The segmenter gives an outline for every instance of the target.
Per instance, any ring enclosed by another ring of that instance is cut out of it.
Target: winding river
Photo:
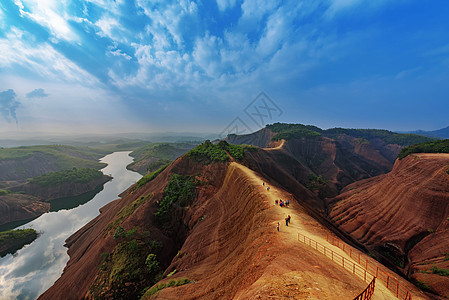
[[[47,213],[18,228],[33,228],[42,234],[34,242],[18,251],[15,255],[8,255],[0,259],[0,299],[35,299],[52,285],[60,276],[69,259],[67,248],[63,246],[67,238],[99,214],[99,209],[111,201],[117,199],[119,194],[140,178],[140,174],[127,170],[125,166],[133,161],[128,152],[116,152],[103,157],[100,161],[109,164],[101,171],[108,175],[112,175],[113,179],[105,184],[103,190],[88,202],[73,209]]]

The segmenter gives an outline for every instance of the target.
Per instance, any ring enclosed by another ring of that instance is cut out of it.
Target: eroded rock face
[[[50,203],[40,201],[40,198],[28,195],[18,194],[12,194],[8,195],[0,196],[0,225],[15,221],[28,220],[37,217],[50,210]]]
[[[402,269],[405,274],[422,282],[441,295],[449,297],[449,277],[434,274],[431,268],[449,269],[449,238],[448,234],[449,226],[449,175],[447,171],[449,167],[449,154],[414,154],[396,162],[392,172],[348,186],[342,194],[332,200],[330,216],[335,223],[339,225],[340,229],[348,233],[366,246],[371,251],[384,256],[392,263]]]

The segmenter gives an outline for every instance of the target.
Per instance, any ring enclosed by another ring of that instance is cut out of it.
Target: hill
[[[12,222],[32,219],[50,210],[50,204],[45,202],[64,197],[79,195],[93,190],[112,178],[103,175],[99,170],[107,165],[98,161],[102,157],[109,152],[104,150],[60,145],[33,146],[10,148],[0,148],[0,188],[5,192],[0,198],[0,225]]]
[[[441,129],[431,131],[427,131],[421,130],[413,131],[409,132],[409,133],[421,135],[433,138],[445,139],[449,139],[449,126]]]
[[[123,298],[196,299],[200,298],[221,299],[265,299],[271,297],[300,299],[309,297],[318,299],[353,298],[367,286],[365,282],[297,240],[297,233],[301,232],[324,243],[329,230],[308,215],[309,208],[302,205],[316,201],[315,193],[296,182],[297,195],[287,192],[279,182],[289,178],[289,173],[275,181],[251,169],[253,165],[264,162],[258,158],[270,158],[273,151],[281,151],[283,148],[269,150],[235,146],[222,142],[216,145],[206,142],[182,156],[164,169],[157,171],[142,184],[137,184],[122,194],[122,198],[110,203],[101,209],[101,214],[78,231],[67,240],[68,251],[70,259],[61,278],[38,299],[73,298]],[[269,174],[271,170],[279,175],[283,172],[277,164],[269,163],[258,168]],[[273,203],[278,199],[291,199],[291,208],[282,208]],[[392,295],[379,284],[379,297],[388,298]],[[287,227],[282,222],[288,213],[292,216],[292,224]],[[414,297],[421,294],[406,281],[400,283],[410,287]],[[276,223],[281,221],[281,231],[277,232]],[[328,244],[335,252],[340,250]],[[413,299],[428,299],[418,296]]]
[[[198,145],[197,143],[189,143],[152,143],[144,145],[135,150],[131,152],[130,156],[134,157],[134,161],[126,167],[129,169],[135,171],[143,175],[149,172],[152,172],[169,163]]]
[[[24,180],[42,175],[49,172],[60,171],[66,169],[70,169],[74,167],[81,167],[92,168],[98,170],[106,166],[106,164],[98,162],[99,159],[110,152],[87,148],[58,145],[50,145],[46,146],[34,146],[10,148],[0,148],[0,181]]]
[[[445,297],[449,297],[449,214],[449,154],[435,154],[415,153],[397,161],[393,169],[390,173],[355,183],[345,188],[342,194],[331,201],[330,217],[340,228],[365,245],[376,257],[393,265],[405,275],[414,280],[422,287]]]
[[[284,178],[287,173],[292,182],[297,182],[313,191],[321,199],[335,196],[346,186],[354,182],[386,173],[390,171],[401,149],[406,146],[420,142],[433,141],[430,138],[411,134],[400,134],[385,130],[365,129],[348,129],[336,128],[325,130],[309,125],[275,123],[254,133],[246,135],[230,135],[225,139],[232,144],[248,144],[271,150],[257,155],[255,150],[254,155],[258,156],[254,169],[259,165],[280,164]],[[256,170],[281,182],[278,178],[280,174],[272,175],[271,167],[265,166],[270,170],[267,175],[260,168]],[[317,207],[325,213],[327,202],[323,201]]]

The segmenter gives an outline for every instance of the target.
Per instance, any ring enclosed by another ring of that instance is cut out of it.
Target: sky
[[[65,133],[98,132],[188,132],[243,133],[256,130],[268,123],[281,122],[312,124],[320,127],[381,128],[393,130],[437,129],[449,126],[449,2],[444,0],[423,1],[417,0],[318,0],[314,1],[298,0],[205,0],[199,1],[83,0],[1,0],[0,5],[0,133],[11,132],[16,133],[48,131]]]

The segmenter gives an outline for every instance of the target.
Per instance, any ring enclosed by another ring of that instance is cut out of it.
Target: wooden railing
[[[344,268],[351,272],[355,275],[361,278],[366,282],[368,281],[370,282],[367,288],[358,296],[354,299],[362,300],[360,299],[371,299],[373,292],[374,294],[375,283],[376,277],[368,271],[351,261],[339,254],[330,249],[318,242],[305,236],[298,232],[298,241],[303,242],[324,255]]]
[[[362,254],[358,251],[349,246],[340,240],[329,235],[327,235],[327,241],[341,249],[346,253],[360,265],[368,272],[375,275],[377,279],[382,281],[386,286],[397,298],[407,300],[411,300],[411,293],[403,286],[399,282],[396,278],[391,275],[391,273],[381,268],[377,265],[368,261],[368,259],[364,258]]]

